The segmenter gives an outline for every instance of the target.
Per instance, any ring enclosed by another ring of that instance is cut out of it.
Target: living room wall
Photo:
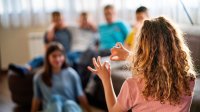
[[[28,34],[31,32],[40,32],[45,31],[46,27],[32,27],[28,28],[19,28],[15,29],[15,28],[10,29],[6,29],[0,28],[0,38],[1,56],[1,63],[2,69],[7,69],[8,64],[12,62],[12,63],[16,63],[22,65],[26,63],[29,59],[30,55],[29,57]]]

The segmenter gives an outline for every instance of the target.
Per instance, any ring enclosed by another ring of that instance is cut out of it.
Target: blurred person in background
[[[57,11],[53,11],[51,15],[52,22],[50,26],[45,34],[44,38],[45,48],[50,43],[55,41],[61,43],[64,47],[66,53],[66,57],[69,52],[70,52],[71,48],[71,44],[72,38],[71,32],[68,29],[68,28],[64,22],[63,17],[61,13]],[[40,56],[36,57],[30,61],[24,66],[22,66],[14,64],[10,64],[8,68],[13,71],[17,73],[19,75],[23,75],[21,76],[28,74],[32,71],[42,66],[44,62],[44,56]]]
[[[136,18],[136,22],[135,22],[132,30],[127,37],[125,41],[125,44],[124,44],[126,48],[130,50],[131,49],[133,48],[135,40],[135,37],[138,36],[138,33],[141,28],[143,24],[144,20],[149,18],[148,9],[146,7],[142,6],[141,5],[138,9],[137,7],[135,14]]]
[[[95,56],[95,55],[98,51],[98,43],[99,35],[97,31],[97,27],[95,23],[93,21],[91,15],[87,12],[81,12],[78,18],[78,29],[76,26],[73,30],[72,34],[74,38],[73,39],[72,47],[71,51],[68,56],[69,60],[72,62],[72,66],[79,74],[82,82],[83,88],[83,90],[86,86],[89,79],[91,73],[87,70],[87,66],[90,65],[91,61],[91,58]]]
[[[108,56],[110,53],[110,48],[111,48],[118,42],[124,43],[125,40],[129,33],[130,27],[128,25],[121,21],[117,21],[116,18],[116,12],[114,8],[114,6],[110,5],[106,5],[104,8],[104,14],[106,22],[105,24],[101,24],[99,27],[100,39],[100,46],[99,51],[100,49],[100,55],[103,56]]]

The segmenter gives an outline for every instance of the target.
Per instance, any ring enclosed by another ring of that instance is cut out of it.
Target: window
[[[34,25],[47,25],[49,21],[49,16],[52,11],[57,10],[62,12],[68,24],[74,24],[77,17],[81,11],[88,11],[93,17],[98,24],[104,21],[103,12],[103,7],[108,4],[111,4],[115,6],[119,18],[127,22],[132,23],[135,17],[134,16],[136,8],[142,5],[148,7],[151,16],[153,17],[161,15],[165,15],[169,17],[173,20],[181,24],[190,24],[190,21],[189,21],[185,11],[184,11],[180,1],[184,1],[183,2],[187,10],[195,25],[200,25],[200,2],[199,0],[0,0],[0,15],[1,25],[8,28],[11,27],[18,27],[22,25],[26,27]]]

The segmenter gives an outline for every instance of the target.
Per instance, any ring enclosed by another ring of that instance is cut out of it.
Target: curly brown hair
[[[163,103],[169,102],[172,106],[180,103],[183,95],[191,96],[190,80],[195,78],[195,72],[194,72],[189,50],[184,40],[182,33],[168,20],[163,17],[159,17],[151,20],[145,20],[142,28],[141,29],[140,34],[137,39],[136,45],[134,50],[132,70],[135,75],[143,74],[145,82],[144,88],[142,92],[146,100],[152,98]]]

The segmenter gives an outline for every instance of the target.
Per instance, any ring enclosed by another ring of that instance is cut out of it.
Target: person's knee
[[[64,112],[82,112],[82,111],[79,105],[74,101],[70,100],[66,100],[64,104]]]
[[[63,98],[59,95],[52,95],[51,100],[51,102],[62,102]]]
[[[62,97],[58,95],[52,95],[50,101],[50,103],[49,101],[44,111],[45,112],[62,112],[63,108],[63,104]]]
[[[64,105],[78,105],[75,101],[71,100],[66,100],[64,103]]]

